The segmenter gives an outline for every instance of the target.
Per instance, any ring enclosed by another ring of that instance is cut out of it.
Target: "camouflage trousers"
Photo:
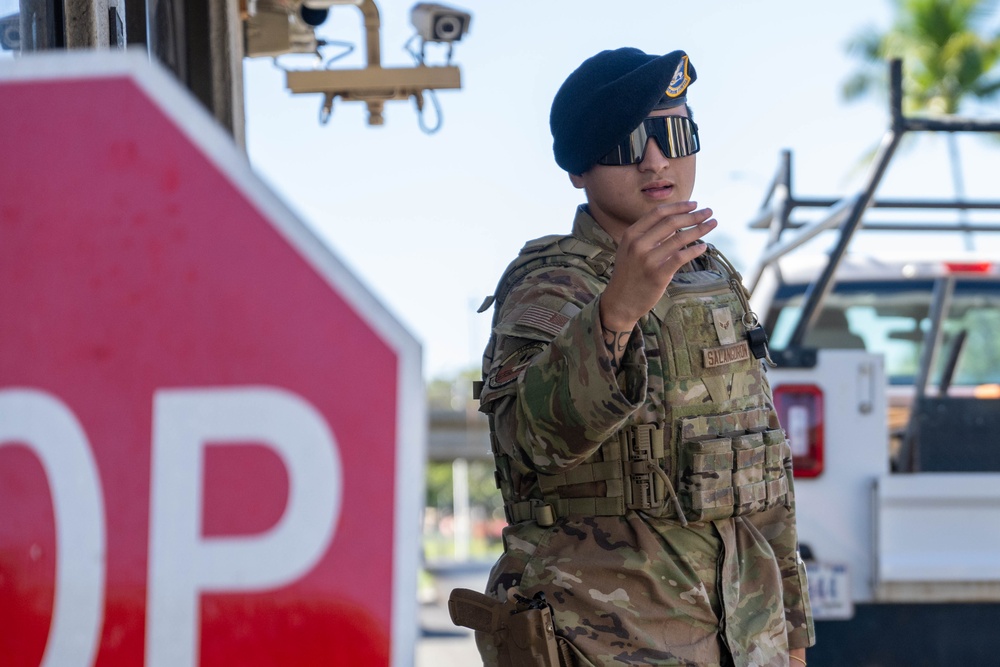
[[[751,523],[740,518],[681,526],[669,520],[651,519],[631,512],[621,517],[586,517],[560,520],[553,526],[543,528],[529,522],[507,527],[504,535],[506,550],[491,572],[486,592],[501,599],[513,586],[529,598],[541,590],[552,607],[558,641],[568,642],[576,667],[638,665],[687,665],[729,667],[788,667],[788,651],[780,572],[769,544]],[[485,666],[497,666],[497,651],[486,636],[477,633],[477,644]]]

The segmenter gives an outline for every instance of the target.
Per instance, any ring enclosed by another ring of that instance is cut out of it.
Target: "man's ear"
[[[584,189],[585,187],[584,179],[582,174],[575,174],[569,173],[569,178],[574,187],[578,189]]]

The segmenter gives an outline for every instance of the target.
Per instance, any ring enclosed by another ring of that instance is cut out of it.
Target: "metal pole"
[[[936,280],[929,315],[930,326],[925,333],[917,377],[914,384],[914,396],[899,458],[905,472],[913,472],[919,469],[920,462],[919,447],[919,414],[923,398],[926,394],[927,384],[934,367],[937,354],[943,338],[943,321],[947,318],[955,286],[955,276],[948,276]]]
[[[110,3],[106,0],[64,0],[66,49],[107,49],[110,44],[110,31],[109,10],[114,8],[117,13],[117,6]]]
[[[20,52],[25,53],[61,48],[65,46],[65,39],[62,15],[62,5],[61,1],[43,0],[20,0],[19,6]]]
[[[943,337],[943,322],[947,317],[955,286],[955,276],[947,276],[936,280],[929,317],[930,325],[925,335],[918,374],[915,384],[916,399],[923,398],[926,394],[927,387]]]
[[[857,201],[856,197],[846,198],[830,209],[828,215],[822,220],[812,224],[802,233],[780,244],[768,247],[765,251],[763,257],[763,263],[771,263],[811,240],[823,232],[843,224],[849,212],[853,211]]]
[[[866,186],[860,196],[856,199],[849,215],[841,228],[840,236],[819,278],[809,286],[806,292],[800,317],[789,341],[788,348],[796,348],[801,347],[805,338],[818,316],[822,305],[832,288],[834,274],[854,234],[859,226],[864,213],[868,207],[905,130],[901,111],[902,89],[902,78],[901,61],[893,60],[890,66],[892,127],[884,137]]]
[[[782,151],[779,169],[774,178],[767,196],[762,204],[758,220],[766,223],[769,229],[768,240],[765,247],[770,248],[777,244],[783,231],[787,226],[791,212],[795,206],[790,204],[791,192],[791,151],[786,149]],[[756,265],[754,272],[745,283],[751,293],[760,281],[765,271],[770,268],[769,261],[762,259]]]
[[[470,556],[471,526],[471,516],[468,471],[468,461],[463,458],[456,458],[452,463],[453,484],[454,552],[456,561],[468,561]]]
[[[205,0],[147,0],[147,39],[150,55],[172,71],[179,81],[188,88],[231,135],[238,146],[245,147],[242,67],[243,45],[239,4],[234,0],[205,2]]]

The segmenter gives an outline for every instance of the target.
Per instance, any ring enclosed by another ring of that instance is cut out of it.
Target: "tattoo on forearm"
[[[627,346],[628,340],[630,336],[630,332],[618,332],[602,327],[603,341],[610,354],[612,362],[612,367],[617,370],[621,359]]]

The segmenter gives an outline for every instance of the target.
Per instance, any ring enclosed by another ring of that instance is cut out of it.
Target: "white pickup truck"
[[[770,229],[769,244],[750,278],[752,305],[770,334],[771,355],[779,367],[768,370],[775,403],[793,448],[800,548],[808,566],[818,642],[808,653],[810,665],[854,666],[1000,664],[1000,254],[964,253],[947,257],[932,252],[865,256],[848,251],[852,237],[866,229],[924,234],[932,248],[936,234],[1000,233],[1000,223],[983,220],[983,213],[1000,211],[1000,200],[951,202],[933,201],[877,200],[874,193],[902,133],[917,130],[998,132],[1000,122],[906,120],[898,111],[898,71],[894,69],[893,124],[875,161],[867,187],[857,195],[840,201],[796,198],[791,192],[789,152],[754,227]],[[873,210],[941,210],[945,223],[877,222]],[[817,256],[802,252],[807,241],[825,233],[835,239],[828,254]],[[827,208],[827,216],[804,224],[791,217],[798,207]],[[978,209],[975,224],[956,218],[956,209]]]

